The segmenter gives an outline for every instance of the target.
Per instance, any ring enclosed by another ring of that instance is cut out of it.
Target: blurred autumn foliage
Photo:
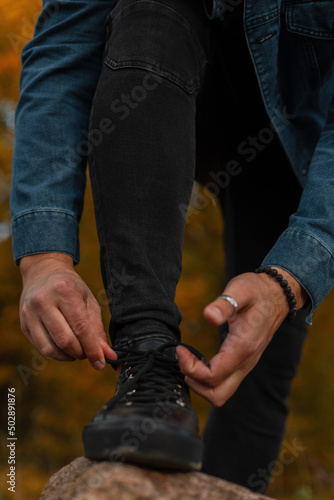
[[[33,34],[33,28],[41,7],[40,2],[35,0],[0,0],[0,24],[1,28],[0,49],[0,243],[0,394],[1,398],[0,455],[0,498],[6,499],[15,496],[21,500],[35,500],[51,474],[83,452],[81,441],[82,428],[113,393],[115,381],[114,371],[107,368],[101,373],[94,372],[86,361],[62,364],[40,357],[20,331],[18,312],[21,282],[19,272],[12,260],[9,232],[9,207],[10,169],[13,135],[13,117],[19,91],[20,51]],[[289,464],[278,464],[268,494],[281,500],[325,500],[334,498],[334,387],[334,342],[332,313],[334,298],[331,294],[316,314],[305,349],[304,355],[290,400],[291,414],[284,442],[292,445],[296,441],[304,450]],[[222,220],[213,198],[208,207],[190,218],[186,228],[184,251],[184,268],[177,294],[177,302],[183,314],[183,340],[193,345],[210,358],[218,347],[217,330],[205,322],[202,316],[202,308],[221,291],[223,280],[223,253],[221,245]],[[88,182],[84,214],[81,226],[81,246],[82,262],[77,269],[100,302],[106,327],[108,323],[108,310],[99,270],[99,254],[90,187]],[[7,492],[8,455],[7,440],[7,387],[16,388],[17,436],[17,490],[15,494]],[[208,409],[208,404],[194,395],[193,399],[203,427]]]

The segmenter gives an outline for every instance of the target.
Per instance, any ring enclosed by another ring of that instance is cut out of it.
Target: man
[[[18,106],[13,171],[12,211],[14,257],[22,272],[23,286],[20,310],[22,331],[44,355],[60,360],[88,359],[97,370],[104,367],[106,358],[121,369],[117,393],[85,428],[83,436],[86,456],[96,459],[126,459],[136,463],[183,470],[198,469],[228,479],[263,492],[270,475],[270,466],[278,453],[287,414],[286,399],[300,356],[308,320],[333,286],[334,235],[331,220],[334,213],[333,176],[334,6],[330,3],[247,1],[233,5],[199,0],[85,1],[56,2],[46,1],[32,41],[24,48],[20,101]],[[174,302],[175,289],[180,275],[185,217],[195,174],[217,195],[223,207],[228,282],[221,296],[208,304],[203,313],[208,321],[222,327],[223,343],[219,353],[207,364],[195,350],[179,345],[181,315]],[[85,182],[85,161],[88,154],[101,252],[101,269],[111,309],[110,334],[114,350],[108,346],[97,302],[72,266],[80,260],[77,236]],[[204,455],[197,431],[197,422],[189,400],[187,385],[214,404],[204,435]],[[123,288],[116,287],[114,270],[136,277]],[[254,481],[254,473],[261,467],[268,471],[265,480]],[[253,272],[261,263],[269,267]],[[291,324],[283,320],[297,316]],[[106,17],[106,46],[103,26]]]

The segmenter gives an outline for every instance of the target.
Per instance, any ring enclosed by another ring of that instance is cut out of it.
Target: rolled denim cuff
[[[13,255],[16,264],[19,265],[19,261],[22,257],[33,254],[54,252],[67,254],[73,257],[74,263],[78,263],[80,259],[79,244],[79,239],[78,235],[79,231],[77,219],[74,215],[68,212],[56,209],[38,209],[15,216],[12,220]]]
[[[306,291],[310,297],[311,305],[310,311],[306,319],[307,323],[312,324],[312,317],[315,311],[328,294],[333,286],[334,280],[334,256],[332,251],[324,243],[314,236],[303,231],[299,231],[294,229],[287,229],[280,237],[274,246],[264,259],[261,265],[268,265],[280,267],[290,273],[300,284]]]

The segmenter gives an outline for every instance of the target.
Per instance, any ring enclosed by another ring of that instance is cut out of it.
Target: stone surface
[[[253,493],[247,489],[234,484],[199,472],[183,473],[168,473],[155,471],[121,463],[103,462],[96,462],[83,457],[79,457],[52,476],[42,492],[39,500],[271,500],[263,495]]]

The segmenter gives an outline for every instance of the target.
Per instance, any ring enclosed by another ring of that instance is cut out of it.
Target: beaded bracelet
[[[284,279],[282,275],[278,273],[277,269],[274,269],[270,266],[259,266],[255,271],[255,273],[266,273],[274,278],[278,281],[287,297],[290,309],[285,321],[290,322],[295,318],[297,310],[296,304],[297,302],[295,298],[295,294],[291,291],[291,287],[288,285],[288,281]]]

